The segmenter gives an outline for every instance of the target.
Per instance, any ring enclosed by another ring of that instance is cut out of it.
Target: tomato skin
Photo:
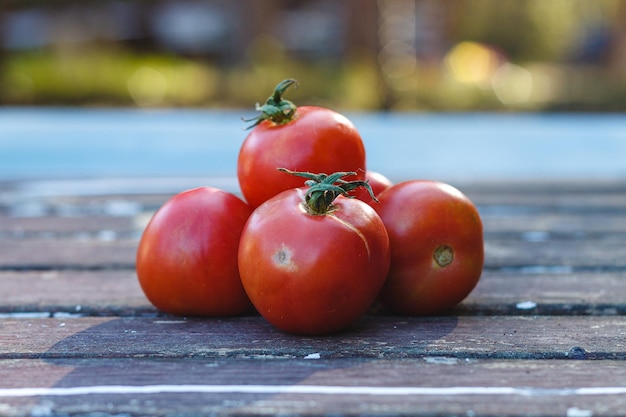
[[[411,180],[394,185],[380,195],[379,204],[374,207],[383,220],[389,233],[392,255],[390,271],[385,285],[379,297],[381,304],[392,312],[405,315],[435,315],[444,313],[462,301],[475,287],[481,275],[484,262],[484,248],[482,223],[478,211],[470,200],[454,187],[441,182],[420,180]],[[435,250],[447,247],[453,250],[452,262],[442,267],[435,260]]]
[[[365,180],[367,180],[374,194],[377,198],[381,193],[392,186],[393,182],[388,178],[379,172],[368,170],[365,175]],[[361,187],[355,190],[355,197],[371,205],[377,203],[371,197],[368,191],[363,187]]]
[[[172,197],[159,208],[146,227],[139,243],[136,259],[136,271],[142,290],[151,303],[160,310],[171,314],[185,316],[232,316],[251,310],[252,306],[241,284],[237,264],[237,254],[239,241],[244,225],[252,210],[247,204],[234,195],[212,187],[201,187],[182,192]]]
[[[303,171],[315,173],[329,173],[342,171],[357,172],[358,175],[347,180],[363,179],[365,175],[365,148],[360,135],[354,125],[344,116],[330,109],[313,106],[299,106],[296,111],[294,119],[284,124],[278,124],[266,119],[254,127],[242,144],[238,157],[237,172],[240,187],[243,195],[251,207],[255,208],[268,199],[285,190],[301,187],[303,183],[302,179],[290,176],[277,170],[277,168],[286,168],[293,171]]]
[[[348,326],[365,313],[375,300],[384,282],[389,266],[390,257],[388,236],[384,224],[373,209],[361,201],[340,196],[334,202],[334,211],[326,215],[311,215],[303,209],[304,189],[292,189],[275,196],[256,209],[250,217],[243,231],[239,251],[239,265],[243,286],[257,310],[265,319],[278,328],[289,333],[316,335],[336,332]]]

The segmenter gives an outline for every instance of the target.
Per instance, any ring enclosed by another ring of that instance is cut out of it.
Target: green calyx
[[[299,172],[293,171],[283,168],[278,168],[280,171],[308,179],[303,183],[309,187],[305,195],[305,207],[308,213],[315,215],[323,215],[332,210],[332,203],[340,194],[350,198],[355,198],[348,192],[364,186],[374,201],[378,201],[375,196],[371,187],[368,182],[363,180],[347,181],[342,177],[357,175],[355,172],[338,172],[328,175],[323,173],[315,174],[307,172]]]
[[[293,119],[297,108],[295,104],[288,100],[283,99],[282,96],[291,85],[298,85],[297,81],[293,79],[285,79],[276,86],[272,95],[266,100],[265,104],[261,106],[257,103],[256,110],[262,112],[259,116],[249,119],[241,119],[247,122],[255,122],[246,128],[247,129],[253,128],[265,120],[270,120],[277,124],[283,124],[287,123]]]

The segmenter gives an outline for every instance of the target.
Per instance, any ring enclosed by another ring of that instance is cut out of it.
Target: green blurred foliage
[[[50,50],[43,50],[15,53],[5,63],[2,80],[3,97],[5,101],[22,104],[100,104],[127,105],[133,102],[139,105],[153,105],[165,103],[169,105],[200,105],[211,99],[210,92],[215,89],[216,77],[211,67],[198,62],[171,55],[161,54],[137,54],[125,49],[106,47],[97,47],[86,49],[66,50],[62,52]]]
[[[243,46],[243,60],[226,64],[204,57],[178,55],[170,51],[135,48],[125,44],[98,40],[82,43],[51,45],[34,49],[0,51],[0,104],[19,105],[61,105],[253,107],[255,102],[262,102],[280,80],[293,77],[300,81],[299,89],[289,90],[289,98],[298,103],[318,104],[336,108],[375,110],[385,109],[438,111],[563,110],[626,111],[626,64],[623,51],[626,46],[626,2],[619,0],[446,0],[437,5],[446,13],[440,33],[445,43],[443,50],[430,56],[386,53],[385,45],[377,45],[381,50],[359,46],[347,49],[343,55],[305,59],[289,52],[282,40],[271,34],[261,33],[249,44]],[[605,55],[581,59],[579,54],[595,30],[604,31],[622,43],[611,45]],[[418,5],[429,1],[410,0],[403,3]]]

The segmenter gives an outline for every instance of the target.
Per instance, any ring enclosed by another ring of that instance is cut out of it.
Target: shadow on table
[[[429,355],[429,344],[448,335],[457,325],[457,317],[413,318],[382,316],[366,316],[347,331],[335,335],[320,337],[305,337],[286,334],[274,328],[258,315],[224,319],[134,318],[115,318],[68,337],[53,346],[44,356],[50,364],[75,367],[55,384],[55,388],[87,386],[258,385],[293,385],[304,383],[314,375],[330,374],[345,368],[361,368],[376,361],[392,359],[420,359]],[[242,407],[272,396],[271,394],[213,393],[184,392],[145,395],[116,393],[41,398],[53,402],[55,412],[78,407],[85,412],[107,410],[138,412],[153,408],[154,412],[183,412],[201,408],[209,411]],[[372,384],[369,377],[363,380],[364,385]]]

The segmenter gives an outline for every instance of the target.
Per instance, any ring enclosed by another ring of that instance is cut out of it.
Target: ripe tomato
[[[281,97],[285,90],[296,81],[286,80],[277,86],[275,92],[259,110],[262,111],[253,128],[242,144],[238,157],[237,172],[240,188],[247,202],[254,208],[281,191],[302,186],[302,180],[295,177],[287,178],[276,169],[282,167],[293,170],[317,173],[343,171],[353,171],[358,173],[353,179],[363,179],[365,175],[365,149],[360,134],[352,123],[344,116],[330,109],[313,106],[296,106]]]
[[[394,184],[387,177],[380,173],[374,171],[368,170],[365,174],[365,180],[367,180],[372,190],[374,195],[377,196]],[[364,188],[359,188],[355,190],[355,197],[369,204],[375,203],[375,200],[371,196],[368,191]]]
[[[144,231],[138,247],[136,259],[136,272],[142,289],[149,301],[159,309],[170,314],[196,316],[228,316],[242,313],[253,308],[240,282],[237,263],[238,244],[243,227],[252,210],[248,205],[234,195],[211,187],[201,187],[177,194],[166,202],[154,215]]]
[[[481,276],[484,259],[483,230],[479,213],[471,201],[457,189],[442,182],[413,180],[400,183],[391,187],[379,196],[379,203],[373,206],[381,217],[389,233],[392,255],[390,271],[385,285],[380,295],[381,304],[393,312],[408,315],[430,315],[443,313],[459,303],[472,291]]]
[[[314,335],[335,332],[345,328],[365,313],[374,301],[384,282],[389,266],[390,257],[388,236],[383,223],[372,207],[359,200],[339,195],[328,209],[315,214],[309,199],[311,187],[287,190],[265,202],[252,213],[243,231],[239,249],[239,266],[243,285],[256,309],[266,320],[285,332]]]

